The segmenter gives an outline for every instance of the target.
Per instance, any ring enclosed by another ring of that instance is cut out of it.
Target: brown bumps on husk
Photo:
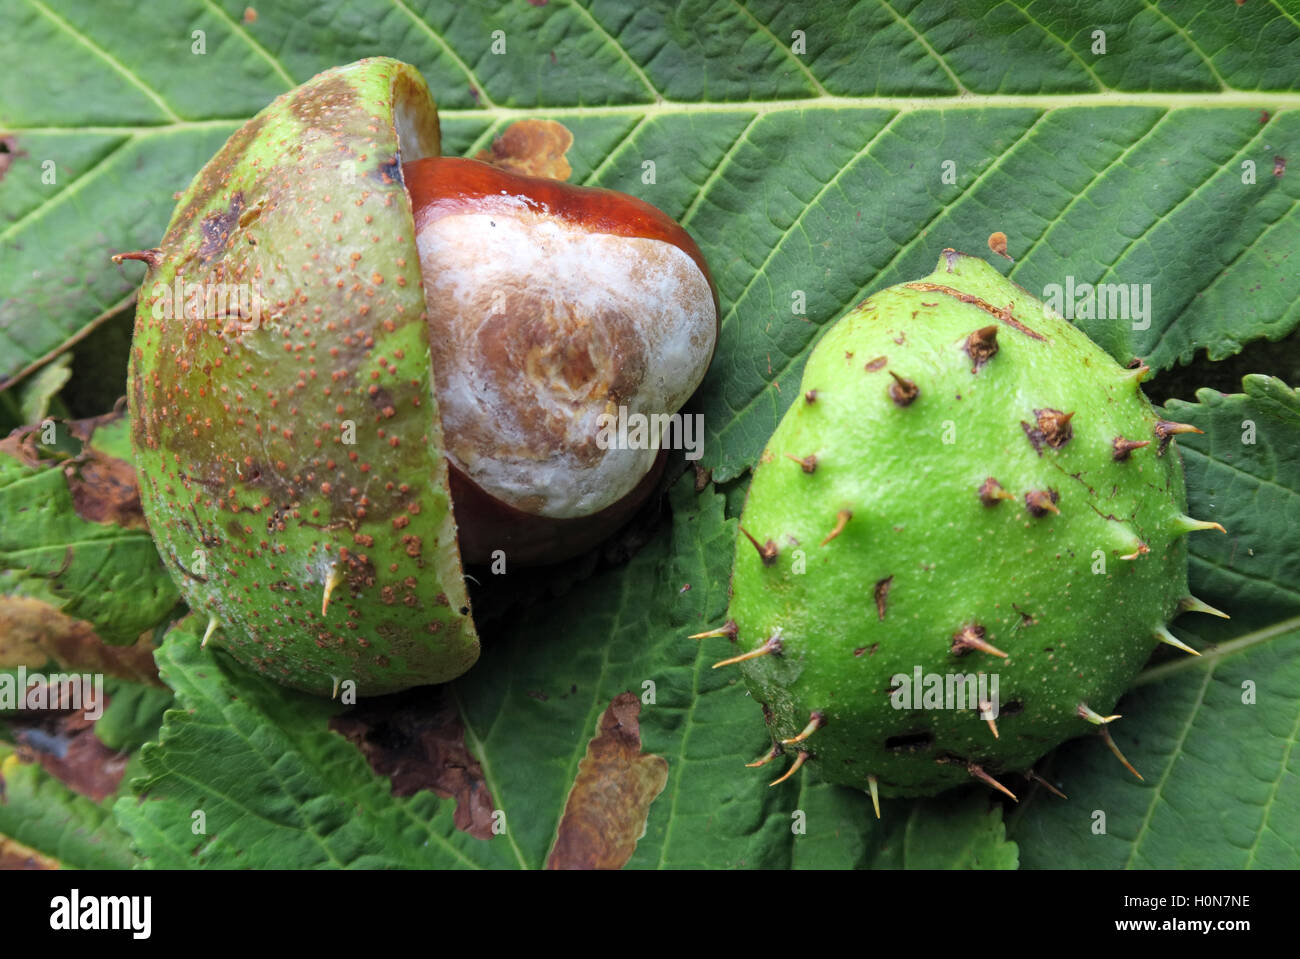
[[[1127,461],[1134,450],[1142,448],[1149,445],[1150,441],[1134,441],[1128,440],[1121,436],[1115,436],[1112,442],[1113,452],[1112,457],[1114,461],[1119,462]]]
[[[547,869],[617,869],[625,865],[634,853],[638,839],[644,833],[650,805],[667,784],[668,764],[663,757],[642,752],[638,719],[641,702],[636,694],[626,691],[613,699],[600,719],[598,734],[588,743],[586,755],[580,763],[547,863]]]
[[[962,627],[958,632],[953,635],[950,653],[956,656],[962,656],[976,650],[1007,659],[1008,654],[994,646],[985,639],[987,631],[983,626],[976,624],[969,624]]]
[[[1053,489],[1045,490],[1032,490],[1026,493],[1025,498],[1026,507],[1030,514],[1040,518],[1051,512],[1059,514],[1060,510],[1055,505],[1059,499],[1059,493]]]
[[[874,372],[878,371],[886,366],[888,361],[888,357],[882,355],[864,364],[864,372]]]
[[[994,325],[989,325],[973,331],[967,338],[965,344],[965,350],[973,362],[972,373],[976,373],[984,364],[998,352],[997,335],[998,327]]]
[[[906,407],[916,400],[919,395],[919,389],[915,382],[900,376],[895,372],[889,371],[895,382],[889,386],[889,394],[893,402],[900,407]]]
[[[878,616],[878,620],[884,621],[887,610],[887,600],[889,592],[892,586],[893,575],[891,575],[876,582],[874,589],[874,598]]]
[[[813,710],[810,714],[809,720],[805,727],[795,736],[780,740],[782,745],[793,745],[805,741],[815,732],[826,724],[826,717],[823,711]]]
[[[689,636],[690,639],[700,639],[718,637],[726,637],[731,641],[735,641],[738,634],[738,627],[734,619],[727,621],[723,626],[716,629],[703,632]]]
[[[988,785],[992,788],[1003,793],[1008,796],[1014,801],[1018,802],[1018,798],[1008,789],[987,773],[979,765],[972,762],[967,764],[966,768],[968,772],[972,777]]]
[[[781,656],[785,650],[780,627],[769,636],[762,646],[744,653],[714,663],[711,668],[716,669],[768,655],[774,655]]]
[[[764,566],[770,566],[774,564],[777,558],[779,550],[775,541],[768,539],[765,543],[760,545],[753,535],[740,526],[741,531],[756,549]]]
[[[1149,554],[1150,550],[1149,546],[1144,542],[1139,541],[1135,550],[1131,553],[1120,556],[1120,560],[1132,561],[1137,559],[1144,555]]]
[[[837,512],[836,522],[830,533],[824,539],[820,545],[825,546],[840,535],[853,515],[851,510],[844,509]]]
[[[1192,425],[1163,420],[1159,420],[1155,425],[1154,434],[1159,441],[1157,455],[1162,456],[1166,450],[1173,436],[1184,433],[1203,433],[1204,431]]]
[[[1020,424],[1035,451],[1041,456],[1044,444],[1058,450],[1074,436],[1070,422],[1075,413],[1065,413],[1059,410],[1047,408],[1035,410],[1036,426],[1022,420]]]
[[[1075,414],[1049,408],[1034,410],[1037,422],[1037,427],[1047,445],[1058,450],[1073,438],[1073,431],[1070,422]]]
[[[800,465],[804,473],[811,474],[815,472],[817,465],[817,458],[814,454],[810,454],[801,459],[791,454],[787,453],[785,457]]]
[[[811,389],[805,392],[804,397],[806,403],[811,404],[815,403],[817,398],[817,389]]]
[[[1014,498],[1012,494],[1006,491],[995,478],[990,476],[979,486],[978,495],[981,502],[987,507],[995,506],[1000,501]]]

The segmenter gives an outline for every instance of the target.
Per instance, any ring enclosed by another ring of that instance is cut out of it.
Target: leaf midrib
[[[1127,93],[1092,93],[957,95],[944,97],[857,96],[829,96],[779,99],[690,102],[670,100],[596,106],[564,105],[438,109],[440,118],[506,121],[535,117],[588,117],[644,115],[648,118],[689,114],[739,113],[777,113],[795,110],[891,109],[900,111],[945,110],[979,110],[1009,108],[1057,109],[1107,107],[1154,106],[1172,109],[1181,108],[1270,107],[1274,111],[1300,108],[1300,92],[1233,90],[1222,91]],[[7,125],[0,119],[0,131],[8,133],[135,133],[184,130],[240,122],[238,118],[226,117],[153,124],[125,124],[26,126]]]

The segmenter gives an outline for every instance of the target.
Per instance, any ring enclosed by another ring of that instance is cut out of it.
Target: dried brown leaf
[[[628,862],[645,830],[650,805],[667,783],[668,763],[663,757],[642,753],[639,728],[640,699],[629,691],[614,698],[600,720],[599,734],[590,741],[568,800],[547,865],[548,869],[619,869]]]

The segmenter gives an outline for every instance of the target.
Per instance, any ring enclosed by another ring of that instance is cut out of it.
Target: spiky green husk
[[[752,695],[762,704],[774,741],[793,738],[820,712],[824,723],[787,753],[809,752],[808,764],[829,781],[866,788],[874,775],[882,795],[928,795],[971,780],[970,763],[992,774],[1025,770],[1056,744],[1094,728],[1078,714],[1080,703],[1107,714],[1158,643],[1154,633],[1175,615],[1188,586],[1183,474],[1177,451],[1161,451],[1154,411],[1137,386],[1139,378],[981,259],[946,251],[933,275],[879,292],[853,309],[829,330],[807,360],[801,391],[778,427],[753,476],[737,542],[730,615],[736,624],[736,653],[777,640],[778,650],[740,664]],[[998,674],[997,736],[974,701],[959,709],[895,708],[902,696],[890,694],[900,675],[912,680],[919,667],[924,677]],[[1151,442],[1119,456],[1114,438]]]
[[[129,399],[143,505],[161,553],[190,605],[215,621],[212,643],[281,682],[327,696],[347,679],[364,695],[450,679],[468,669],[479,653],[458,556],[428,349],[424,299],[411,210],[401,179],[401,162],[440,151],[436,109],[421,76],[406,64],[378,57],[327,71],[278,99],[234,134],[183,195],[142,286],[131,360]],[[178,279],[187,284],[245,284],[255,299],[261,322],[215,302],[174,317],[159,316]],[[354,445],[343,424],[355,423]]]

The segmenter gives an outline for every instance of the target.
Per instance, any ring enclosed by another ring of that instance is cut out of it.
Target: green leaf
[[[1018,851],[1015,843],[1007,841],[1001,806],[985,794],[967,792],[963,801],[949,797],[918,802],[913,805],[904,836],[905,866],[910,869],[1015,869],[1018,865]]]
[[[102,715],[94,724],[95,734],[104,745],[116,751],[135,752],[145,743],[157,738],[164,712],[172,705],[174,696],[171,690],[132,682],[114,681],[107,688],[109,702]]]
[[[1190,576],[1194,593],[1249,626],[1262,626],[1300,613],[1300,396],[1279,379],[1252,374],[1243,379],[1243,393],[1226,395],[1207,390],[1198,391],[1196,404],[1171,399],[1165,410],[1169,418],[1201,428],[1204,434],[1181,434],[1177,440],[1185,462],[1190,516],[1222,523],[1228,535],[1198,534],[1191,538]]]
[[[32,465],[15,455],[16,446],[0,451],[0,515],[6,518],[0,530],[0,569],[21,571],[25,578],[42,580],[47,592],[66,615],[91,621],[100,637],[111,644],[136,642],[141,633],[163,621],[180,599],[146,529],[83,520],[74,502],[65,470],[68,461],[58,458],[43,459]]]
[[[157,654],[161,677],[175,691],[177,708],[167,711],[157,743],[146,744],[139,753],[145,775],[132,783],[140,798],[122,797],[115,807],[117,822],[128,832],[147,865],[160,868],[356,868],[501,866],[510,861],[504,843],[484,843],[454,829],[451,806],[424,792],[410,799],[393,799],[387,782],[370,771],[360,753],[326,724],[341,709],[337,703],[285,690],[232,663],[227,657],[200,648],[201,629],[192,616],[171,629]]]
[[[128,838],[115,828],[107,805],[99,805],[73,791],[47,773],[38,764],[21,762],[8,745],[0,744],[0,836],[6,836],[57,861],[64,868],[93,869],[130,869],[132,858]]]
[[[1024,798],[1007,826],[1026,868],[1294,869],[1300,861],[1300,748],[1300,618],[1293,618],[1275,628],[1238,637],[1202,654],[1157,667],[1116,708],[1123,718],[1111,725],[1112,737],[1145,781],[1130,776],[1099,740],[1092,738],[1066,743],[1050,760],[1051,777],[1070,798],[1064,802],[1040,789]]]
[[[50,409],[51,401],[67,382],[71,375],[71,357],[65,354],[43,368],[23,385],[22,394],[21,423],[36,423],[44,419]]]

